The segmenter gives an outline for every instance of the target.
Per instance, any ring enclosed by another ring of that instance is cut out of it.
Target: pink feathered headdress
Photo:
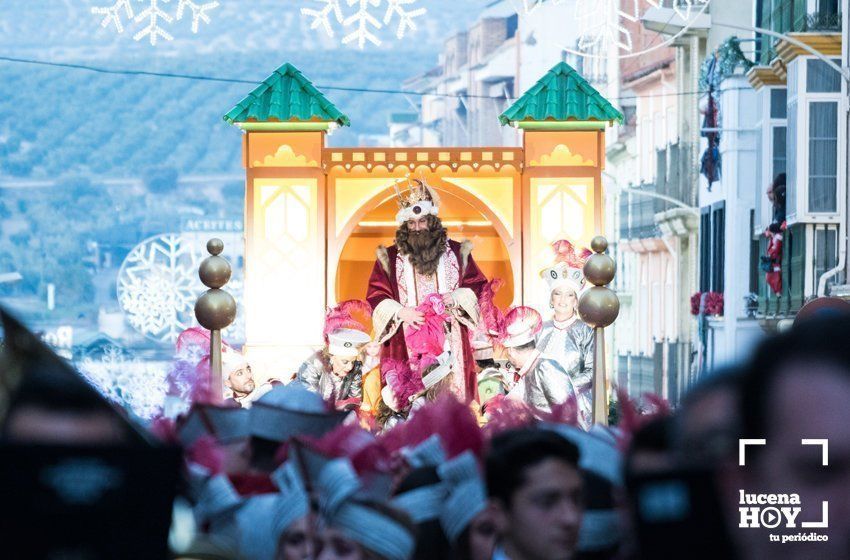
[[[389,387],[402,410],[406,409],[410,402],[410,398],[423,391],[424,387],[420,373],[416,370],[412,369],[406,360],[387,359],[382,361],[381,366],[381,373],[384,383]]]
[[[193,327],[183,331],[177,338],[175,359],[167,376],[169,387],[168,394],[189,400],[191,402],[207,403],[213,401],[210,383],[210,335],[209,331],[200,327]],[[222,350],[222,355],[232,354],[241,356],[239,352],[223,341]]]
[[[657,418],[671,415],[670,404],[660,396],[650,393],[644,393],[642,397],[648,406],[641,410],[636,399],[631,399],[626,391],[622,389],[617,389],[619,414],[620,418],[618,425],[620,432],[619,445],[621,449],[627,449],[630,443],[633,434],[649,422]]]
[[[325,325],[323,334],[326,342],[328,341],[328,335],[333,332],[340,329],[352,329],[361,331],[368,334],[371,330],[371,308],[368,303],[361,300],[347,300],[340,303],[334,308],[330,309],[326,315]]]
[[[555,253],[555,261],[564,263],[573,268],[582,269],[589,257],[593,254],[590,250],[586,249],[577,250],[573,244],[567,240],[559,240],[552,243],[552,247]]]
[[[510,309],[506,315],[504,325],[505,325],[504,334],[500,342],[505,347],[519,346],[533,340],[542,329],[542,319],[539,313],[531,307],[523,306],[517,306]]]
[[[487,403],[487,415],[489,419],[484,429],[484,433],[488,440],[505,431],[530,427],[534,426],[537,422],[532,409],[522,401],[508,399],[503,395],[498,395]]]
[[[470,407],[460,402],[451,394],[443,394],[435,401],[419,409],[407,422],[401,423],[380,438],[389,453],[395,453],[406,447],[413,447],[421,443],[434,434],[438,435],[447,458],[450,459],[468,450],[472,452],[479,458],[483,457],[484,435]]]

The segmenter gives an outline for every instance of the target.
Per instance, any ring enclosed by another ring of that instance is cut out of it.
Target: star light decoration
[[[164,9],[164,5],[168,4],[172,0],[135,0],[135,4],[142,1],[146,7],[137,13],[134,9],[134,0],[116,0],[113,4],[104,6],[96,6],[91,8],[91,14],[103,17],[100,24],[104,28],[114,27],[117,33],[123,33],[125,25],[124,20],[131,24],[144,22],[148,24],[134,34],[133,38],[137,41],[147,38],[151,46],[156,46],[158,40],[173,41],[173,36],[165,29],[165,24],[170,24],[183,19],[188,9],[191,13],[191,29],[194,34],[198,33],[201,21],[209,25],[211,20],[208,12],[220,6],[218,1],[198,2],[191,0],[178,0],[176,11],[174,15]]]
[[[385,26],[397,21],[395,36],[402,40],[408,31],[415,31],[417,27],[415,19],[427,13],[426,8],[415,8],[416,0],[310,0],[321,5],[314,8],[303,7],[300,14],[311,18],[310,28],[314,30],[321,28],[330,37],[335,37],[337,26],[343,31],[342,44],[356,43],[362,50],[368,42],[378,47],[383,43],[377,34]]]
[[[576,0],[575,12],[576,18],[582,25],[578,40],[578,47],[580,51],[600,50],[614,45],[620,50],[631,52],[633,45],[630,31],[623,25],[622,21],[639,22],[642,14],[641,0],[629,0],[625,2],[618,0]],[[707,5],[711,0],[673,0],[672,5],[673,12],[686,23],[690,20],[694,7]],[[523,0],[525,14],[530,14],[543,4],[554,5],[564,4],[566,0]],[[662,7],[663,0],[645,0],[649,5],[656,8]]]
[[[147,239],[135,247],[126,257],[120,268],[117,281],[118,302],[129,324],[141,334],[154,341],[161,343],[174,343],[181,332],[195,325],[194,306],[198,298],[206,289],[201,283],[198,274],[198,267],[204,256],[195,244],[188,243],[178,234],[164,234]],[[231,341],[244,341],[244,313],[237,313],[237,320],[222,333]],[[225,288],[238,301],[242,300],[243,286],[241,278],[234,277]]]

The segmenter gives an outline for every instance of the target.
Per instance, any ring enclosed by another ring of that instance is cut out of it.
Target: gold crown
[[[396,192],[397,202],[400,209],[408,208],[419,202],[426,200],[431,200],[431,196],[429,189],[424,180],[412,179],[408,175],[406,179],[406,191],[402,191],[399,187],[399,181],[394,182],[394,188]]]

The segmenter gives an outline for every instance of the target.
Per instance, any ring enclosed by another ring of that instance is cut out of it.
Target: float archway
[[[377,244],[391,242],[395,229],[392,184],[408,176],[423,177],[445,197],[441,213],[454,239],[470,238],[475,245],[473,254],[488,276],[501,276],[506,283],[496,302],[542,306],[540,293],[546,291],[537,273],[552,262],[550,243],[565,236],[580,246],[588,246],[592,237],[603,233],[603,202],[601,176],[605,155],[605,126],[623,116],[571,67],[560,62],[500,116],[500,122],[522,128],[522,147],[376,147],[336,148],[326,146],[326,133],[334,127],[349,125],[348,118],[291,65],[283,65],[224,116],[243,130],[243,164],[246,170],[245,294],[240,311],[246,314],[246,352],[261,376],[286,376],[314,349],[322,344],[322,327],[327,306],[351,297],[363,297]]]
[[[492,208],[473,194],[456,185],[433,178],[427,178],[428,183],[437,190],[441,198],[441,218],[451,238],[457,240],[470,240],[473,244],[473,256],[487,278],[501,278],[505,283],[496,295],[496,303],[501,307],[508,307],[521,296],[520,283],[521,256],[518,245],[508,231],[505,224]],[[380,245],[388,246],[393,243],[396,229],[395,214],[398,209],[393,188],[385,188],[365,204],[349,219],[333,249],[329,246],[328,300],[330,304],[349,299],[365,297],[367,282],[375,261],[375,249]]]

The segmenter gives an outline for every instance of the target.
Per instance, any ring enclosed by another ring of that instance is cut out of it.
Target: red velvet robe
[[[392,272],[388,275],[380,261],[376,261],[371,274],[366,298],[373,310],[383,301],[388,298],[400,303],[400,297],[395,265],[399,249],[393,245],[387,248],[388,260]],[[470,288],[479,299],[487,280],[470,254],[465,267],[460,252],[461,244],[449,239],[449,245],[462,269],[458,288]],[[467,401],[478,400],[476,366],[472,351],[467,327],[461,325],[464,367],[464,376]],[[381,360],[391,359],[408,360],[408,354],[403,332],[403,328],[399,328],[394,335],[382,345]]]

